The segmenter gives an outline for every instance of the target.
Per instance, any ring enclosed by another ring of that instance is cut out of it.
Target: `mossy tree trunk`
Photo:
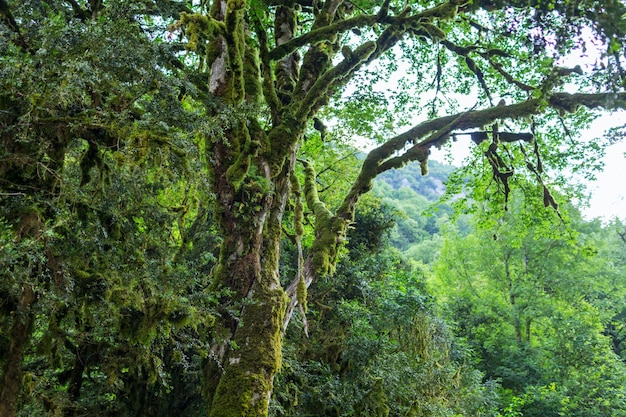
[[[286,136],[284,127],[269,134],[261,128],[254,114],[239,118],[224,128],[220,137],[207,138],[208,157],[212,162],[210,173],[217,203],[216,218],[223,236],[218,262],[213,271],[213,290],[223,295],[221,302],[221,318],[217,325],[217,332],[208,360],[205,388],[210,416],[262,416],[267,415],[273,380],[281,360],[281,335],[286,298],[279,280],[278,271],[282,218],[290,185],[289,178],[294,166],[297,140]],[[249,105],[253,111],[261,96],[260,62],[245,41],[244,2],[223,0],[213,3],[209,16],[218,33],[207,51],[210,76],[209,89],[225,105],[240,109]],[[286,146],[277,152],[271,152],[269,138],[272,134]],[[292,133],[297,135],[298,128],[293,125]]]
[[[280,367],[283,330],[289,298],[279,282],[279,262],[283,217],[288,199],[293,190],[299,188],[293,175],[300,142],[308,122],[327,99],[329,83],[324,84],[315,92],[315,81],[328,69],[335,50],[316,46],[305,58],[302,68],[298,68],[295,51],[289,51],[277,59],[276,65],[270,62],[267,37],[263,22],[251,15],[246,22],[244,1],[222,1],[213,2],[208,21],[215,35],[206,51],[210,91],[226,105],[239,110],[245,117],[237,118],[224,128],[220,137],[207,138],[208,159],[212,161],[210,172],[217,202],[216,215],[223,238],[218,263],[213,272],[214,291],[223,295],[221,302],[222,316],[208,360],[205,390],[210,416],[267,416],[274,375]],[[292,40],[296,29],[295,11],[291,8],[278,6],[274,26],[275,45],[281,46]],[[328,25],[341,1],[326,2],[317,25]],[[191,35],[207,17],[186,15],[181,19]],[[273,125],[268,129],[261,129],[259,107],[261,102],[269,111]],[[362,56],[353,60],[345,67],[354,69],[374,49],[370,42]],[[246,42],[251,25],[261,46],[259,52]],[[310,277],[314,268],[325,262],[307,263]],[[319,216],[329,221],[330,216]]]

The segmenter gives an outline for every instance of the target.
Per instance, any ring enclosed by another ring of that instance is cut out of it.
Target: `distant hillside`
[[[450,174],[454,171],[455,167],[448,165],[442,164],[436,161],[429,161],[429,166],[428,175],[422,177],[419,162],[411,162],[401,169],[388,171],[379,176],[378,180],[386,183],[394,190],[398,190],[404,187],[408,187],[417,194],[424,197],[430,201],[437,201],[445,191],[445,187],[444,183]]]
[[[421,175],[419,163],[412,163],[400,169],[389,171],[379,176],[375,184],[374,192],[399,213],[396,230],[392,233],[392,243],[408,258],[428,263],[432,262],[436,258],[441,242],[439,232],[442,225],[449,222],[449,218],[453,210],[449,205],[437,203],[439,199],[445,191],[445,181],[456,168],[433,161],[429,163],[429,173],[425,176]]]

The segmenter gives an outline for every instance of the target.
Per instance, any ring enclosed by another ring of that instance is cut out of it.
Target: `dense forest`
[[[622,0],[351,0],[0,0],[0,416],[195,416],[199,417],[392,416],[626,416],[626,225],[619,218],[605,223],[580,216],[585,191],[571,177],[592,178],[607,147],[624,136],[624,125],[587,139],[579,134],[601,113],[626,108],[626,6]],[[432,150],[471,146],[471,154],[458,169],[428,160]]]

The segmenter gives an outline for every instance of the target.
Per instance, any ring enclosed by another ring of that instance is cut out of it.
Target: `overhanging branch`
[[[409,162],[426,158],[431,146],[442,146],[449,138],[451,132],[458,130],[476,129],[499,120],[509,120],[522,118],[541,113],[546,107],[555,109],[560,112],[574,112],[581,106],[592,108],[602,107],[606,109],[626,109],[626,93],[599,93],[579,94],[557,93],[545,99],[532,99],[527,101],[506,106],[496,106],[481,110],[468,111],[423,122],[389,140],[369,153],[363,163],[360,174],[337,212],[337,216],[351,216],[359,197],[370,190],[375,177],[386,170],[399,167]],[[412,145],[409,149],[405,150],[408,143]],[[520,139],[524,140],[527,136],[521,135]]]

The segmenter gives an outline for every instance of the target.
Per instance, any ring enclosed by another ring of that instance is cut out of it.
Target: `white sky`
[[[589,219],[598,217],[607,220],[617,217],[626,220],[626,141],[622,141],[608,147],[604,159],[604,168],[603,172],[597,175],[597,181],[588,185],[592,196],[590,203],[590,207],[582,210],[584,215]],[[590,135],[598,135],[611,126],[622,125],[626,124],[626,111],[612,115],[608,115],[597,120],[593,125],[594,129],[589,132]]]

